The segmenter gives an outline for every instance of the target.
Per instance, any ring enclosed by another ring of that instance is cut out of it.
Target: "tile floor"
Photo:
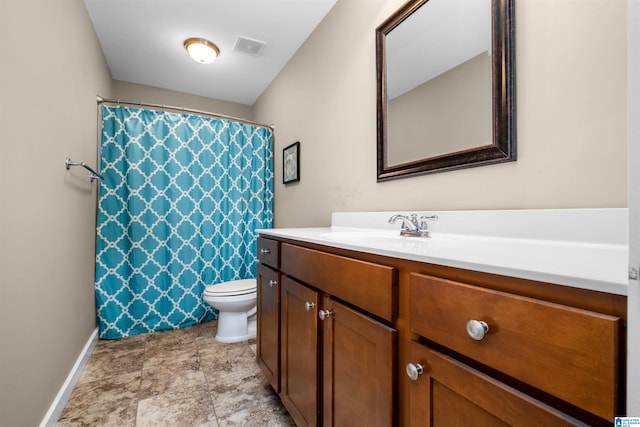
[[[254,340],[236,344],[223,344],[215,341],[216,321],[178,330],[138,335],[118,340],[100,340],[94,349],[58,421],[57,426],[166,426],[177,427],[208,426],[295,426],[293,422],[256,364]]]

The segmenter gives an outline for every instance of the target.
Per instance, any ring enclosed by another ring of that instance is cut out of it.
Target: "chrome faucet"
[[[397,220],[401,220],[403,224],[399,235],[410,237],[429,237],[430,235],[427,225],[427,220],[438,220],[438,215],[428,216],[422,215],[419,219],[417,214],[412,214],[409,216],[398,214],[396,214],[391,216],[388,222],[392,224],[395,224]]]

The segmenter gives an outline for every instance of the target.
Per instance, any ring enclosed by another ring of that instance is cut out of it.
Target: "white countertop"
[[[416,212],[420,215],[438,215],[439,221],[431,227],[432,237],[427,238],[399,236],[399,225],[388,224],[387,220],[394,213],[407,214],[411,212],[372,212],[336,213],[332,216],[332,227],[263,229],[257,231],[262,235],[278,237],[385,256],[545,282],[623,295],[627,294],[628,274],[627,209],[516,210],[512,211],[460,211]]]

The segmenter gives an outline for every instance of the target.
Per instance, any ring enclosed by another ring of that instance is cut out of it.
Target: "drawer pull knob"
[[[332,313],[331,311],[327,310],[320,310],[318,314],[319,318],[322,320],[324,320],[329,317]]]
[[[276,285],[277,285],[277,281],[275,280],[270,280],[269,283],[270,287],[272,287]]]
[[[472,339],[477,340],[482,340],[487,332],[489,331],[489,327],[487,323],[483,321],[474,320],[472,319],[467,322],[466,326],[466,330],[468,334]]]
[[[262,248],[261,250],[260,248],[260,254],[269,254],[271,253],[270,249],[266,249]]]
[[[424,372],[424,369],[422,365],[418,364],[407,363],[406,368],[406,373],[409,378],[413,381],[416,381],[420,375]]]
[[[305,302],[305,307],[306,311],[310,311],[311,309],[315,307],[315,303],[311,302]]]

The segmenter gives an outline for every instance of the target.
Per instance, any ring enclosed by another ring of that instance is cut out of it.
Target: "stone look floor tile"
[[[212,321],[178,330],[137,335],[119,340],[99,341],[90,358],[58,422],[57,426],[134,426],[208,427],[227,426],[295,426],[275,393],[262,374],[255,360],[255,340],[233,344],[219,343],[214,339],[218,322]]]
[[[242,409],[237,412],[226,417],[218,420],[219,427],[236,426],[264,426],[295,427],[295,424],[282,405],[278,407],[271,404],[264,404]]]
[[[138,405],[137,420],[136,427],[145,426],[165,426],[169,427],[180,426],[203,426],[212,427],[218,425],[213,405],[209,396],[205,388],[193,389],[190,394],[181,398],[177,398],[173,395],[164,394],[141,400]]]
[[[98,348],[92,353],[77,383],[90,382],[110,376],[125,373],[139,372],[142,368],[144,349],[144,341],[139,340],[135,345],[120,346],[108,345]]]
[[[115,375],[77,385],[73,391],[58,421],[59,426],[83,425],[100,426],[112,425],[117,426],[135,426],[138,400],[137,396],[140,384],[140,372]]]
[[[205,376],[200,368],[199,359],[195,357],[190,360],[180,361],[178,365],[172,365],[168,364],[159,369],[155,366],[142,371],[142,380],[139,395],[140,399],[161,395],[166,395],[175,396],[179,399],[187,397],[195,390],[207,390],[207,386]]]

